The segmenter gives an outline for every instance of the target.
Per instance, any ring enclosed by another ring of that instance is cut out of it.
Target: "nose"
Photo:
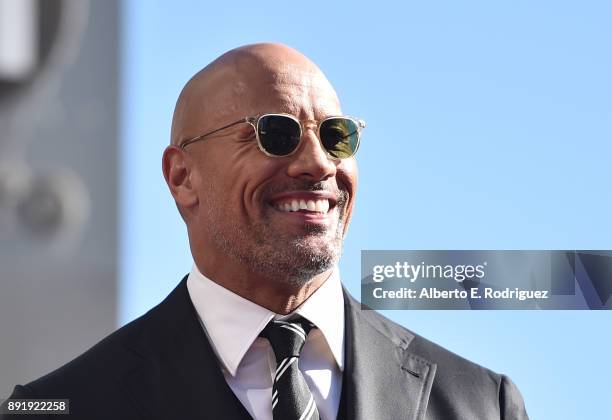
[[[338,163],[327,155],[315,133],[314,130],[308,129],[303,133],[303,137],[298,149],[291,158],[292,159],[287,168],[287,173],[290,177],[313,181],[321,181],[335,176]]]

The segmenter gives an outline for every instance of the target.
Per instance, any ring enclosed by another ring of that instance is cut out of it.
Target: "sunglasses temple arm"
[[[238,120],[219,128],[196,137],[190,139],[181,144],[181,149],[184,149],[188,145],[195,142],[202,140],[207,137],[218,132],[226,129],[238,124],[243,123],[251,123],[250,118],[245,118]]]

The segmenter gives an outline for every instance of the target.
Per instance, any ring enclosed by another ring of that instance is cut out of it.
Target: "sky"
[[[225,2],[128,0],[122,3],[122,20],[121,247],[120,324],[133,320],[163,299],[192,267],[185,229],[161,175],[161,154],[169,139],[172,110],[181,87],[195,72],[224,52],[242,44],[266,41],[283,42],[303,52],[321,67],[341,97],[344,113],[362,118],[367,122],[357,158],[360,172],[357,202],[340,266],[343,282],[354,296],[360,297],[360,252],[369,249],[612,249],[612,164],[612,53],[612,3],[604,1],[553,1],[313,2],[290,6],[285,2]],[[387,311],[385,316],[473,361],[510,376],[523,393],[530,416],[535,419],[595,419],[608,413],[609,381],[612,374],[612,316],[609,312],[551,311]]]

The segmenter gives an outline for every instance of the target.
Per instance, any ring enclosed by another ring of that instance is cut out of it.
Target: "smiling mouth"
[[[288,199],[286,200],[282,200],[274,203],[274,207],[281,212],[307,212],[312,213],[327,214],[332,206],[333,206],[328,199]]]
[[[294,217],[290,218],[302,223],[304,222],[309,223],[326,223],[330,222],[332,215],[336,213],[336,209],[341,203],[342,196],[338,197],[338,194],[328,190],[317,190],[313,191],[301,190],[293,190],[276,194],[267,200],[267,204],[277,211]]]

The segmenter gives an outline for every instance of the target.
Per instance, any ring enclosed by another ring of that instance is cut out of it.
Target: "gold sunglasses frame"
[[[201,135],[188,139],[181,143],[179,147],[183,150],[189,145],[204,139],[218,132],[226,129],[238,124],[245,123],[249,124],[254,128],[258,146],[261,152],[270,157],[280,158],[293,155],[299,148],[302,141],[303,134],[305,130],[301,121],[291,114],[279,113],[267,113],[253,117],[246,117],[228,124],[224,126]],[[329,116],[318,122],[315,120],[307,120],[303,123],[317,123],[316,132],[320,145],[327,155],[333,159],[346,159],[354,156],[360,146],[361,134],[362,129],[366,127],[366,123],[361,119],[349,116],[342,115],[338,116]],[[295,121],[300,128],[300,139],[298,144],[292,152],[286,155],[277,155],[269,153],[263,147],[260,140],[258,127],[260,119],[267,116],[280,116],[287,117]],[[320,132],[321,125],[327,121],[336,118],[343,118],[351,120],[357,127],[357,144],[352,154],[342,158],[335,157],[325,148],[321,139]]]

